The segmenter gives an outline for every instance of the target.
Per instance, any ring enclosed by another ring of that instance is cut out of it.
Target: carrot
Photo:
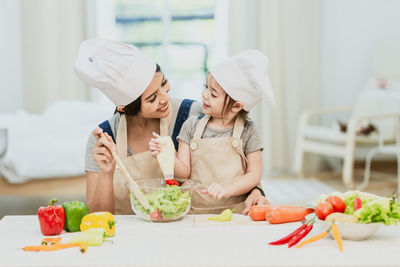
[[[283,223],[300,221],[305,219],[305,216],[314,211],[313,209],[307,209],[302,207],[296,206],[277,206],[273,208],[268,212],[266,212],[266,220],[271,224],[278,224]]]
[[[339,247],[340,251],[343,251],[343,244],[341,236],[337,226],[335,223],[332,223],[331,230],[332,235],[336,241]]]
[[[263,205],[254,205],[250,207],[249,214],[250,218],[254,221],[261,221],[266,219],[266,212],[268,208],[269,205],[261,206]]]
[[[299,248],[303,246],[304,245],[309,244],[311,243],[319,240],[322,239],[328,235],[328,231],[325,231],[312,237],[306,240],[301,242],[301,243],[296,246],[296,248]]]
[[[87,247],[85,244],[77,243],[66,243],[64,244],[58,243],[53,245],[49,245],[29,246],[23,247],[24,251],[54,251],[67,248],[76,247],[80,247],[80,251],[83,253],[85,253],[87,249]]]
[[[67,248],[74,247],[78,247],[81,245],[79,244],[72,244],[66,243],[68,244],[63,244],[57,243],[59,244],[49,245],[30,246],[28,246],[24,247],[24,250],[27,251],[52,251]]]
[[[249,214],[250,218],[254,221],[261,221],[266,220],[266,213],[269,213],[272,209],[277,208],[289,207],[293,207],[295,206],[279,205],[255,205],[250,207]]]

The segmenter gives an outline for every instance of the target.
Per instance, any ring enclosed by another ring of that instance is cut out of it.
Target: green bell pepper
[[[82,218],[86,215],[89,214],[89,210],[87,206],[84,202],[78,201],[72,201],[70,202],[66,202],[62,204],[63,209],[64,207],[65,215],[65,223],[64,230],[71,232],[75,232],[80,231],[80,226]]]

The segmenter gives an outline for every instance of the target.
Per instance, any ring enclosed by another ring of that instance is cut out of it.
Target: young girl
[[[238,212],[242,212],[245,205],[246,193],[257,186],[260,182],[262,171],[262,161],[261,152],[263,148],[258,134],[252,122],[248,120],[247,114],[261,99],[265,99],[269,104],[274,105],[273,92],[267,74],[268,60],[261,52],[254,50],[249,50],[241,53],[235,57],[227,59],[210,70],[205,88],[202,95],[204,116],[192,116],[184,124],[178,136],[179,146],[175,167],[175,176],[192,179],[198,182],[200,190],[196,190],[192,195],[191,213],[218,213],[227,208],[235,208]],[[159,153],[160,147],[156,139],[152,139],[150,145],[153,155]]]

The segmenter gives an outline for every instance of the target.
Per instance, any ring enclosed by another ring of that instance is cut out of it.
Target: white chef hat
[[[82,42],[79,49],[78,56],[75,62],[74,67],[76,73],[79,78],[90,86],[98,88],[116,105],[126,105],[137,99],[145,90],[149,85],[154,76],[156,68],[155,62],[142,53],[140,50],[133,46],[128,44],[102,39],[90,39]]]
[[[272,86],[268,76],[268,58],[258,50],[245,50],[236,56],[229,58],[218,64],[210,69],[210,72],[214,78],[230,97],[236,101],[242,102],[244,106],[244,110],[248,111],[256,105],[259,101],[263,100],[273,107],[275,106],[274,96]]]

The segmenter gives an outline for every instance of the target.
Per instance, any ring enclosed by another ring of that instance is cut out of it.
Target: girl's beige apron
[[[190,142],[191,162],[191,178],[199,183],[193,193],[191,207],[191,214],[210,213],[219,213],[228,208],[235,208],[237,212],[242,213],[244,206],[246,195],[235,196],[218,200],[200,192],[201,189],[206,189],[213,183],[220,183],[222,186],[230,184],[236,178],[245,174],[247,165],[246,159],[243,151],[241,137],[245,120],[239,115],[235,121],[234,128],[232,137],[210,138],[206,138],[202,139],[201,136],[205,128],[210,117],[206,114],[199,122],[196,128],[194,136]]]
[[[151,156],[151,152],[147,151],[129,156],[127,154],[128,147],[127,142],[127,127],[125,115],[122,115],[120,120],[116,140],[116,147],[121,160],[125,165],[133,179],[144,179],[159,178],[163,177],[162,171],[157,160]],[[114,195],[114,210],[115,214],[133,214],[130,204],[127,187],[125,187],[126,179],[124,175],[117,165],[115,169],[113,181]],[[163,117],[160,121],[160,135],[163,136],[168,135],[168,119]]]

